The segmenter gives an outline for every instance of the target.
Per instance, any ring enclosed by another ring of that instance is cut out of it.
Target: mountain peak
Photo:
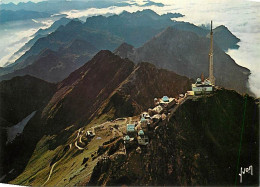
[[[132,53],[134,49],[134,48],[133,46],[129,44],[124,42],[124,43],[121,44],[114,52],[114,54],[118,55],[122,58],[127,58],[129,53]]]
[[[236,50],[239,46],[236,44],[241,40],[234,35],[233,35],[227,27],[223,25],[220,25],[213,30],[214,34],[214,40],[218,41],[218,45],[223,49],[226,51],[227,50],[230,48],[235,48]],[[221,40],[221,38],[225,38],[225,40]]]
[[[150,9],[143,9],[145,10],[138,11],[131,13],[127,11],[124,10],[120,15],[119,13],[119,16],[123,16],[138,15],[144,15],[155,16],[159,16],[156,12]]]
[[[214,30],[221,29],[227,29],[228,31],[228,28],[227,27],[223,25],[220,25],[215,28],[214,29]]]
[[[43,112],[45,117],[56,115],[56,118],[53,122],[54,124],[57,119],[65,125],[74,121],[78,120],[83,117],[88,119],[92,116],[90,115],[98,109],[98,108],[120,84],[122,82],[130,75],[134,68],[134,63],[128,60],[122,59],[118,56],[107,50],[102,50],[95,55],[92,59],[80,68],[75,71],[69,75],[69,77],[62,81],[58,86],[58,90]],[[71,118],[65,118],[59,115],[60,112],[69,112]],[[62,104],[62,109],[59,108]],[[54,113],[58,112],[58,114]]]

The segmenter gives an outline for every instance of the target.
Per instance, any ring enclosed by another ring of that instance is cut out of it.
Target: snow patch
[[[7,136],[8,136],[6,144],[7,144],[13,141],[17,136],[18,135],[22,133],[24,128],[33,116],[35,115],[36,111],[34,111],[20,122],[17,124],[11,127],[7,128]]]

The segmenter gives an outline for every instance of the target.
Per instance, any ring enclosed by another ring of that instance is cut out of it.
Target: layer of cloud
[[[76,18],[89,17],[99,15],[104,15],[119,14],[124,11],[133,12],[140,11],[146,9],[155,9],[158,7],[156,6],[146,6],[142,7],[134,5],[130,5],[130,6],[121,7],[113,6],[106,8],[91,8],[84,10],[73,10],[62,12],[60,13],[68,15],[67,17],[70,18]]]
[[[7,62],[13,62],[21,56],[25,51],[19,54],[13,55],[16,51],[17,51],[26,43],[31,39],[33,34],[39,30],[37,29],[44,28],[42,29],[47,28],[54,22],[54,20],[48,19],[38,19],[31,22],[29,21],[25,22],[28,24],[22,24],[25,26],[21,27],[13,26],[13,24],[18,24],[18,22],[7,24],[4,25],[4,29],[0,30],[1,35],[0,52],[0,66],[4,66]],[[33,22],[35,24],[30,24]]]

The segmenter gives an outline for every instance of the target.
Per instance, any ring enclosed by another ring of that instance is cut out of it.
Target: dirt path
[[[81,127],[78,131],[76,138],[73,140],[77,140],[80,134],[81,130]]]
[[[79,149],[80,150],[84,150],[84,148],[80,147],[77,145],[77,141],[75,141],[75,147]]]
[[[81,129],[79,129],[77,135],[75,139],[76,140],[75,143],[75,148],[76,146],[79,150],[83,150],[85,148],[82,148],[77,145],[77,140],[79,136],[79,142],[83,143],[82,142],[81,139],[83,135],[80,136]],[[49,175],[47,179],[42,186],[43,186],[49,181],[52,174],[53,170],[55,166],[62,158],[61,159],[54,163],[51,168]],[[72,147],[72,144],[69,145],[69,151]]]
[[[80,135],[79,140],[80,143],[84,143],[82,141],[82,136],[84,135]]]
[[[51,168],[49,175],[47,179],[42,186],[44,186],[49,180],[52,174],[54,168],[57,163],[58,162],[60,161],[58,161],[54,163]]]

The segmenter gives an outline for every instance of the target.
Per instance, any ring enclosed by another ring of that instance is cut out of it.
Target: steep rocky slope
[[[139,48],[134,49],[130,46],[126,47],[126,43],[115,51],[115,54],[121,55],[130,59],[137,63],[143,61],[147,61],[154,64],[158,67],[174,71],[178,74],[187,76],[195,79],[203,73],[208,77],[208,66],[209,62],[208,57],[210,40],[204,37],[201,37],[191,32],[180,31],[169,26],[168,28],[156,36]],[[214,47],[214,74],[216,78],[216,84],[224,87],[234,89],[242,93],[247,92],[248,77],[250,73],[248,69],[240,66],[228,55],[224,52],[215,44]],[[126,56],[126,50],[130,50]]]
[[[123,59],[109,51],[100,51],[95,57],[58,84],[56,91],[43,110],[40,110],[26,126],[22,135],[10,146],[9,151],[5,154],[18,155],[18,157],[10,156],[6,162],[11,164],[9,168],[14,167],[16,172],[11,177],[4,179],[7,181],[13,178],[22,171],[31,157],[39,140],[45,141],[47,137],[53,137],[52,149],[56,149],[60,145],[66,143],[68,137],[71,136],[71,131],[90,123],[100,123],[108,120],[112,120],[118,117],[124,117],[131,116],[151,106],[154,97],[153,92],[160,98],[165,94],[177,95],[184,92],[189,89],[190,81],[187,77],[180,76],[172,72],[166,70],[158,69],[155,66],[148,63],[142,63],[136,66],[129,60]],[[15,165],[19,163],[19,168]],[[69,131],[66,130],[68,127]]]
[[[162,69],[158,69],[153,64],[143,62],[138,64],[133,71],[127,78],[116,90],[108,99],[101,108],[101,114],[104,114],[108,113],[113,114],[114,117],[119,117],[136,115],[147,109],[153,105],[153,100],[155,97],[159,98],[165,95],[169,95],[175,97],[182,93],[184,93],[188,90],[190,90],[191,81],[186,77],[178,75],[173,72]]]
[[[60,83],[59,83],[57,92],[53,96],[49,103],[45,108],[43,113],[43,117],[48,121],[49,127],[53,129],[65,127],[69,124],[78,121],[83,117],[87,120],[100,106],[105,100],[120,84],[123,81],[127,78],[132,71],[134,67],[134,63],[128,60],[123,60],[118,56],[114,55],[109,51],[100,51],[95,57],[83,66],[77,70],[70,74],[70,76]],[[59,123],[59,126],[55,125],[55,124]]]
[[[43,114],[44,118],[47,119],[49,125],[54,128],[54,124],[60,123],[59,129],[63,124],[65,125],[76,121],[81,124],[91,121],[96,115],[110,114],[110,118],[127,116],[136,114],[145,109],[151,106],[154,95],[160,97],[164,94],[177,95],[190,89],[190,80],[187,78],[166,70],[157,69],[155,66],[148,63],[143,63],[139,64],[135,67],[133,62],[126,59],[122,59],[109,51],[101,51],[91,60],[83,66],[74,72],[67,78],[58,85],[58,89],[46,107]]]
[[[105,159],[100,159],[93,171],[89,185],[110,185],[114,186],[119,185],[185,185],[232,185],[239,184],[239,177],[235,177],[240,173],[240,167],[248,167],[252,164],[254,171],[253,175],[243,175],[243,185],[259,185],[259,105],[256,104],[254,98],[247,96],[242,96],[233,91],[223,90],[217,90],[214,95],[197,98],[196,100],[189,99],[182,105],[178,108],[176,112],[170,115],[167,120],[161,122],[156,128],[149,131],[149,136],[150,140],[147,147],[141,147],[137,149],[138,145],[137,143],[128,147],[125,154],[117,154],[107,155]],[[124,146],[122,141],[117,147]],[[242,142],[240,150],[240,140]],[[239,155],[241,156],[237,164]]]

